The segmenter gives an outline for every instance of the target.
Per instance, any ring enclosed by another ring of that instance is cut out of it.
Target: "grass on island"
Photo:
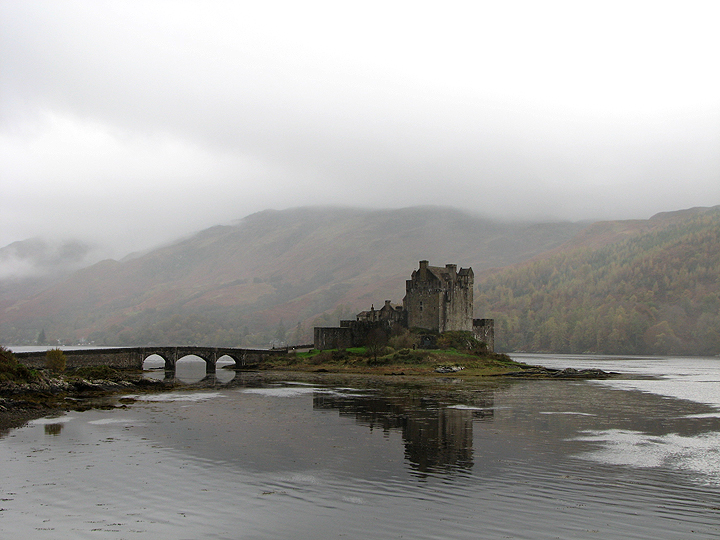
[[[347,373],[369,373],[393,375],[439,375],[438,368],[445,368],[444,373],[452,372],[466,376],[495,376],[526,369],[531,366],[514,361],[508,355],[490,352],[449,349],[415,349],[405,348],[397,350],[387,347],[375,354],[371,347],[358,347],[338,350],[313,350],[301,353],[290,353],[286,356],[269,359],[256,367],[265,370],[284,370]]]

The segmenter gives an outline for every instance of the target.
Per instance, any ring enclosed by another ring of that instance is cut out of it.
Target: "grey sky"
[[[720,38],[716,25],[720,9],[716,1],[381,2],[33,1],[0,0],[0,246],[33,236],[75,237],[113,246],[115,257],[260,210],[312,204],[393,207],[427,204],[451,205],[489,215],[516,218],[602,219],[645,218],[659,211],[720,204]]]

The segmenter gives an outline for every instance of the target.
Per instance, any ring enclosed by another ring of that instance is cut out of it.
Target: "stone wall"
[[[114,349],[70,350],[64,351],[67,367],[71,368],[100,366],[104,365],[118,369],[142,369],[145,357],[138,350],[133,348]],[[28,352],[13,353],[18,361],[30,368],[41,369],[45,367],[46,357],[46,351]]]
[[[387,320],[373,322],[365,321],[341,321],[341,327],[314,327],[314,348],[319,350],[342,349],[353,347],[361,347],[366,345],[370,332],[376,329],[381,329],[389,337],[392,327],[393,321]]]
[[[439,323],[441,315],[441,295],[439,290],[426,286],[420,287],[416,287],[406,294],[405,301],[405,307],[407,311],[407,324],[409,328],[421,328],[439,332]]]
[[[473,319],[473,279],[468,280],[461,277],[456,283],[449,283],[447,288],[442,294],[441,303],[443,307],[443,311],[440,318],[439,327],[439,332],[452,331],[472,331]]]
[[[340,349],[344,349],[353,346],[353,334],[352,329],[348,326],[343,326],[339,327],[314,327],[314,348],[319,350]]]
[[[495,339],[494,326],[494,319],[473,319],[473,333],[476,339],[479,341],[485,342],[489,351],[494,353],[494,343]]]

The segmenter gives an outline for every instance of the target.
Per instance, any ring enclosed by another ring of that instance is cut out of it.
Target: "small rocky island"
[[[597,369],[581,370],[570,369],[558,370],[516,362],[506,355],[489,351],[468,332],[447,332],[437,337],[437,349],[394,348],[391,344],[398,345],[415,338],[407,334],[391,337],[389,344],[378,345],[371,343],[364,347],[322,351],[315,349],[302,352],[292,350],[282,355],[275,355],[258,364],[233,369],[249,372],[298,372],[320,376],[324,374],[393,377],[439,377],[531,379],[543,378],[600,379],[618,375]],[[30,369],[18,361],[10,350],[0,346],[0,432],[21,425],[29,420],[57,412],[102,407],[123,407],[122,401],[102,398],[126,394],[166,391],[181,388],[186,389],[233,386],[234,382],[220,383],[212,377],[194,384],[183,383],[171,376],[165,379],[148,378],[142,371],[114,369],[108,366],[74,367],[65,365],[64,353],[57,349],[47,351],[47,366],[42,369]]]

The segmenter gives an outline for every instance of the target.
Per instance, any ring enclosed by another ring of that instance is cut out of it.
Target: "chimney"
[[[422,260],[418,262],[420,266],[419,272],[419,276],[421,281],[426,281],[427,279],[427,275],[428,261],[426,260]]]

